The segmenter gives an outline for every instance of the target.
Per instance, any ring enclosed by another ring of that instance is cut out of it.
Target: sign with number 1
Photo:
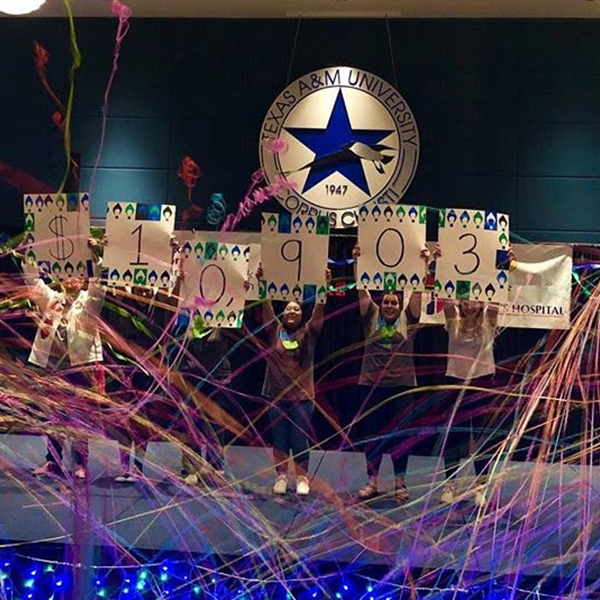
[[[509,215],[490,211],[458,209],[439,209],[439,243],[442,255],[437,261],[435,278],[434,291],[438,298],[453,298],[461,300],[477,300],[489,302],[506,302],[508,297],[509,247]]]
[[[175,205],[149,204],[130,202],[109,202],[106,223],[106,237],[108,242],[104,254],[104,265],[107,269],[107,281],[109,285],[128,285],[166,288],[172,286],[171,251],[170,240],[175,221]]]
[[[64,193],[62,194],[24,194],[25,225],[24,241],[25,262],[28,267],[37,269],[40,275],[49,275],[62,280],[73,276],[77,277],[92,276],[93,268],[91,251],[87,245],[90,233],[89,195],[85,193]]]
[[[425,245],[426,225],[426,207],[416,206],[381,204],[369,204],[361,207],[358,211],[358,241],[361,251],[357,266],[357,288],[362,289],[396,291],[408,290],[413,291],[422,290],[424,286],[425,267],[420,255]]]

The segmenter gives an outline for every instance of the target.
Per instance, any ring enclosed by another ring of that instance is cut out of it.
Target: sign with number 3
[[[434,289],[436,295],[440,298],[494,302],[506,302],[508,297],[509,237],[509,215],[490,211],[457,209],[440,209],[439,218],[439,243],[442,255],[437,261]]]

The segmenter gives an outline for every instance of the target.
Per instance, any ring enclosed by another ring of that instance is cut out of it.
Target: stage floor
[[[516,572],[566,577],[585,566],[586,577],[600,577],[598,545],[600,538],[600,469],[558,464],[536,466],[532,463],[511,463],[486,509],[477,509],[470,494],[451,507],[439,505],[442,481],[431,483],[438,464],[435,458],[415,456],[410,457],[407,479],[411,494],[411,502],[399,508],[389,493],[393,487],[392,463],[386,455],[380,480],[380,497],[369,502],[358,502],[354,494],[365,481],[365,455],[348,452],[311,452],[310,468],[314,492],[306,499],[298,499],[293,492],[282,498],[271,496],[270,488],[274,479],[270,449],[231,447],[226,459],[233,478],[212,485],[186,486],[178,479],[180,453],[167,443],[150,443],[146,471],[149,480],[130,485],[113,482],[118,470],[117,444],[103,441],[91,443],[90,482],[74,484],[71,480],[34,479],[29,469],[42,462],[45,451],[43,438],[21,435],[1,435],[0,456],[4,469],[0,477],[0,537],[10,541],[98,544],[243,558],[268,561],[285,555],[285,562],[323,561],[361,565],[398,565],[407,560],[411,567],[452,568],[499,574]]]

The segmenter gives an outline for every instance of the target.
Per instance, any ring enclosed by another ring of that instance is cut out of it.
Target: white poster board
[[[424,289],[425,266],[420,256],[425,244],[426,228],[426,207],[421,206],[374,204],[360,206],[358,213],[358,243],[362,252],[357,264],[357,289],[396,291],[420,291]]]
[[[25,233],[24,238],[25,263],[28,268],[35,269],[41,276],[48,275],[61,280],[74,276],[81,277],[93,275],[93,263],[91,251],[88,245],[90,230],[89,195],[85,193],[65,193],[61,194],[24,194]]]
[[[508,301],[500,307],[499,325],[509,327],[552,329],[570,329],[571,286],[572,278],[572,248],[567,245],[541,244],[518,244],[513,246],[517,262],[517,268],[510,273],[510,285]]]
[[[107,270],[107,285],[131,285],[167,288],[173,285],[171,264],[172,252],[170,240],[174,228],[176,207],[172,205],[125,202],[108,202],[105,235],[108,242],[104,250],[104,266]]]
[[[245,256],[248,269],[247,274],[248,288],[246,295],[246,300],[258,300],[258,282],[256,278],[256,273],[261,261],[261,234],[252,232],[238,232],[202,231],[194,232],[187,230],[175,231],[176,238],[180,244],[182,255],[186,256],[190,254],[193,248],[191,240],[195,233],[201,234],[204,239],[208,241],[217,241],[221,243],[237,245],[246,247]]]
[[[327,290],[326,271],[327,267],[329,240],[329,221],[326,215],[316,217],[293,215],[286,213],[263,213],[261,217],[262,225],[262,234],[261,241],[264,278],[259,285],[259,294],[262,299],[267,298],[277,300],[301,302],[305,301],[322,303],[326,302]]]
[[[248,268],[249,247],[237,244],[228,244],[212,239],[203,232],[194,232],[182,248],[182,265],[183,279],[181,293],[181,306],[193,309],[194,313],[201,316],[207,327],[238,328],[242,326],[243,315],[246,293],[245,286]]]
[[[439,221],[438,238],[442,255],[437,261],[434,287],[434,291],[439,298],[504,303],[508,298],[508,279],[509,219],[507,215],[490,211],[459,209],[439,209]]]

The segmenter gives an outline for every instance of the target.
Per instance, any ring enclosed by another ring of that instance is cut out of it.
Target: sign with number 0
[[[379,204],[370,204],[361,206],[358,212],[358,243],[361,249],[361,255],[358,260],[357,269],[358,278],[356,286],[360,289],[397,291],[406,290],[414,291],[423,289],[424,283],[425,265],[419,255],[425,246],[426,224],[426,208],[422,206]]]
[[[248,300],[258,300],[258,282],[256,278],[256,273],[261,261],[261,238],[260,233],[232,231],[234,232],[197,231],[197,233],[208,241],[215,241],[221,243],[243,246],[248,269],[247,274],[247,289],[245,297]],[[175,235],[180,244],[182,253],[184,257],[189,256],[193,250],[192,240],[194,233],[188,230],[176,231]]]
[[[25,227],[24,242],[25,263],[30,268],[37,268],[39,274],[52,276],[62,280],[73,276],[80,277],[93,276],[93,263],[88,241],[90,234],[89,194],[85,193],[65,193],[61,194],[24,194]]]
[[[491,302],[506,302],[508,296],[509,248],[509,215],[490,211],[458,209],[439,209],[439,243],[442,255],[437,261],[435,276],[434,291],[438,298],[450,298]]]
[[[172,205],[137,203],[133,202],[109,202],[106,223],[106,237],[108,242],[104,252],[104,265],[107,270],[107,284],[112,285],[128,285],[167,288],[173,285],[171,260],[172,254],[170,239],[174,228],[176,207]]]
[[[326,274],[329,242],[329,220],[327,216],[298,216],[287,213],[263,213],[261,217],[262,223],[262,264],[265,278],[259,283],[259,294],[261,298],[300,302],[307,301],[325,302],[327,294]]]
[[[196,232],[188,236],[182,247],[182,269],[184,274],[181,295],[183,307],[191,308],[202,317],[208,327],[239,328],[242,324],[246,293],[245,285],[250,257],[250,247],[246,245],[223,243],[215,239],[215,233]]]

